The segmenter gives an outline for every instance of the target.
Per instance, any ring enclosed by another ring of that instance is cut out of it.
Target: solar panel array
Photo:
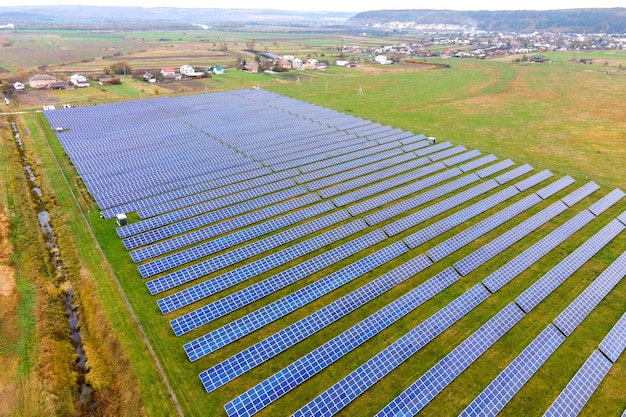
[[[412,416],[416,414],[431,400],[511,328],[524,317],[524,313],[512,302],[499,312],[485,324],[428,371],[401,394],[379,412],[376,416]]]
[[[565,338],[554,325],[550,325],[530,343],[473,401],[459,416],[465,417],[476,416],[491,416],[495,417],[539,368],[563,342]]]
[[[295,415],[328,415],[336,413],[418,352],[490,295],[566,241],[578,248],[515,300],[525,309],[531,309],[557,285],[605,246],[612,246],[626,225],[626,211],[606,226],[605,217],[624,205],[622,190],[616,189],[597,199],[591,195],[601,188],[593,181],[562,198],[556,196],[575,181],[567,175],[545,186],[540,184],[554,176],[548,169],[534,174],[532,167],[443,141],[435,144],[424,135],[396,129],[260,90],[243,90],[205,95],[156,99],[44,112],[50,123],[70,130],[56,134],[107,220],[119,213],[133,213],[130,223],[116,230],[141,275],[163,316],[164,331],[168,322],[178,339],[167,334],[165,344],[178,343],[190,361],[200,361],[200,382],[210,394],[258,366],[266,373],[284,358],[283,352],[312,336],[314,349],[255,386],[244,385],[224,407],[229,415],[252,415],[356,349],[367,350],[368,341],[430,300],[439,304],[447,287],[454,291],[472,270],[483,281],[395,340],[356,369],[349,369],[345,378],[317,390],[321,393]],[[559,345],[563,334],[570,334],[624,275],[624,254],[612,264],[486,388],[465,413],[497,413]],[[511,304],[436,365],[386,409],[411,414],[422,408],[524,314]],[[624,349],[624,317],[598,348],[614,362]],[[376,298],[381,307],[356,324],[348,322]],[[579,237],[595,219],[607,227],[584,242]],[[346,330],[328,340],[319,335],[334,322]],[[316,307],[295,321],[288,317],[306,305]],[[588,197],[589,207],[573,216],[573,205]],[[447,255],[464,249],[464,257],[453,265]],[[486,243],[484,235],[502,226],[502,233]],[[488,260],[498,269],[486,277],[482,269]],[[537,241],[520,254],[526,238]],[[501,259],[503,250],[512,253],[512,260]],[[430,241],[448,232],[454,234],[436,242]],[[432,278],[423,281],[428,269],[433,269]],[[235,342],[215,356],[211,353]],[[435,378],[428,387],[420,383]],[[341,286],[351,287],[343,296]]]
[[[566,416],[575,416],[579,414],[583,407],[609,371],[613,364],[603,355],[597,350],[595,350],[567,386],[561,393],[543,416],[549,417]]]

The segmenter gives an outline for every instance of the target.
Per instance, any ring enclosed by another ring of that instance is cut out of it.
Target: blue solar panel
[[[578,189],[561,200],[570,207],[583,199],[591,194],[600,188],[595,182],[591,181]]]
[[[558,201],[550,206],[504,233],[454,264],[455,269],[462,275],[465,276],[515,243],[564,211],[568,208],[564,203]]]
[[[277,218],[201,244],[149,262],[139,266],[138,269],[144,278],[191,262],[275,231],[333,210],[334,206],[329,202],[324,202]],[[147,283],[149,289],[152,295],[181,284],[197,279],[215,268],[219,269],[220,265],[225,265],[227,259],[231,259],[228,254],[224,254],[222,261],[216,260],[216,265],[208,265],[203,261],[170,273]],[[280,234],[276,239],[280,239],[284,235]]]
[[[477,185],[469,189],[458,193],[446,199],[391,223],[383,227],[384,231],[390,236],[392,236],[417,225],[468,201],[497,187],[498,185],[495,181],[491,180]]]
[[[491,165],[476,172],[481,178],[485,178],[512,166],[516,164],[512,160],[508,159],[507,160],[501,161],[495,164]]]
[[[170,322],[171,327],[177,336],[184,334],[198,327],[241,308],[274,292],[342,260],[385,239],[381,230],[376,230],[367,234],[354,239],[338,247],[329,250],[313,258],[307,260],[264,280],[222,298],[216,301],[190,312]],[[246,278],[237,275],[228,279],[234,281],[239,281]],[[219,284],[228,286],[231,282],[220,281]]]
[[[274,204],[305,194],[307,190],[303,187],[298,186],[266,196],[209,212],[205,212],[206,207],[195,206],[148,219],[128,226],[127,232],[133,235],[128,237],[123,240],[125,247],[129,250],[180,234],[201,227]]]
[[[393,190],[372,198],[348,207],[348,211],[354,216],[374,209],[403,197],[407,196],[455,177],[463,173],[457,168],[453,168],[442,172]]]
[[[561,243],[566,239],[571,236],[595,218],[587,209],[580,213],[556,229],[516,257],[487,277],[482,281],[485,285],[492,293],[501,288]]]
[[[258,411],[263,407],[317,373],[402,317],[407,314],[458,279],[458,275],[451,268],[444,271],[356,325],[298,360],[271,377],[249,390],[225,405],[225,409],[230,416],[248,415]],[[261,396],[268,399],[266,404],[258,404],[250,403],[249,399]],[[488,293],[482,288],[483,294]],[[473,297],[481,298],[477,294]]]
[[[495,179],[498,183],[503,184],[512,180],[533,170],[532,166],[525,164],[521,166],[507,172],[496,177]]]
[[[611,368],[612,363],[598,351],[596,349],[549,408],[543,416],[548,417],[577,416]]]
[[[617,188],[612,191],[590,206],[589,209],[595,216],[598,216],[620,200],[626,195],[623,191]]]
[[[467,163],[459,166],[459,167],[462,171],[467,172],[475,169],[497,160],[498,159],[495,155],[491,154],[490,154],[473,161]]]
[[[450,142],[443,142],[437,144],[420,149],[416,150],[415,153],[418,157],[425,156],[435,152],[443,150],[449,148],[453,146]]]
[[[382,170],[336,185],[319,190],[319,194],[324,198],[329,198],[339,194],[353,190],[360,187],[369,185],[377,181],[380,181],[414,169],[430,163],[430,161],[426,158],[419,158]],[[426,175],[423,171],[419,171],[420,176]],[[443,169],[443,166],[438,166],[437,169]],[[405,174],[409,177],[412,173]]]
[[[471,151],[462,153],[462,154],[446,159],[442,161],[445,165],[449,167],[474,158],[479,156],[483,153],[477,150],[473,150]],[[468,170],[461,169],[465,172]]]
[[[165,314],[193,303],[232,286],[298,258],[362,230],[362,222],[353,222],[328,231],[252,262],[248,262],[233,270],[227,272],[168,296],[157,302],[162,313]],[[347,213],[338,212],[318,219],[312,222],[278,234],[225,254],[174,272],[150,282],[152,289],[157,287],[161,291],[190,281],[222,267],[218,262],[233,263],[237,261],[237,256],[241,251],[241,256],[248,256],[257,249],[267,250],[269,246],[265,240],[272,241],[282,238],[286,234],[288,239],[295,239],[297,235],[310,233],[314,230],[343,220]],[[221,256],[228,257],[224,261]]]
[[[568,337],[574,330],[626,274],[626,252],[625,252],[606,269],[554,320],[554,324]]]
[[[409,144],[407,144],[401,148],[404,152],[408,152],[423,148],[424,148],[430,145],[430,143],[426,140],[423,140]]]
[[[438,261],[474,240],[509,220],[542,201],[536,194],[531,194],[525,198],[509,206],[497,213],[480,222],[475,224],[447,240],[428,250],[426,254],[434,261]]]
[[[529,312],[555,289],[593,256],[609,242],[625,229],[626,227],[616,220],[614,220],[580,246],[519,296],[517,297],[516,302],[525,312]]]
[[[626,212],[623,212],[618,216],[618,220],[623,224],[626,225]]]
[[[374,298],[430,266],[431,262],[424,255],[420,255],[409,261],[312,314],[248,348],[200,374],[200,378],[207,392],[212,391],[280,353],[321,329],[338,320]]]
[[[441,151],[427,155],[429,156],[427,157],[433,161],[436,161],[447,158],[465,151],[468,150],[463,146],[457,146],[452,148],[451,148]]]
[[[405,162],[416,158],[410,154],[402,154],[395,157],[357,168],[319,179],[306,184],[307,189],[313,191],[322,188],[328,187],[338,183],[347,181],[379,170],[383,168],[387,168],[397,164]]]
[[[226,233],[252,224],[302,207],[320,201],[320,197],[315,194],[306,194],[306,195],[292,199],[288,201],[231,219],[175,237],[152,244],[130,252],[132,260],[136,263],[180,249],[185,247]]]
[[[625,312],[608,334],[602,341],[599,346],[599,350],[603,352],[614,364],[618,359],[626,347],[626,314]]]
[[[520,191],[524,191],[553,176],[553,175],[550,171],[546,169],[517,183],[515,185]]]
[[[415,196],[394,204],[364,217],[365,220],[370,226],[381,222],[404,212],[420,206],[480,180],[480,178],[474,174],[470,174],[449,182],[437,187],[421,193]]]
[[[524,317],[524,313],[512,303],[503,309],[456,348],[378,413],[377,416],[401,416],[406,417],[415,415],[423,408],[450,383],[511,328]]]
[[[199,357],[198,347],[193,344],[201,345],[200,356],[205,355],[251,333],[268,324],[327,294],[332,291],[390,261],[408,250],[402,242],[396,242],[376,252],[364,257],[345,267],[284,297],[230,323],[184,346],[190,360],[194,360]]]
[[[544,187],[536,192],[542,199],[546,199],[567,187],[575,182],[575,181],[571,176],[567,175],[567,176],[563,177],[556,181]]]
[[[515,187],[508,187],[470,206],[410,235],[403,240],[410,248],[414,248],[443,233],[484,212],[500,203],[520,193]],[[494,187],[499,186],[495,180],[489,180]]]
[[[446,168],[443,163],[439,162],[386,180],[354,191],[339,197],[333,199],[333,203],[338,207],[343,206],[370,196],[376,194],[383,192],[392,188],[418,179],[425,176]]]
[[[401,364],[483,301],[490,295],[481,284],[475,286],[443,308],[386,348],[296,412],[294,416],[298,417],[324,415],[331,415],[336,413]]]
[[[550,325],[539,335],[489,384],[460,415],[460,417],[471,417],[476,416],[495,417],[561,344],[566,338],[552,325]]]

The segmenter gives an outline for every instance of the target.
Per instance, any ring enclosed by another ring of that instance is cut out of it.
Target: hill
[[[354,27],[375,27],[387,29],[415,29],[419,30],[433,28],[454,30],[465,29],[471,29],[491,31],[544,32],[593,33],[626,33],[626,8],[607,8],[605,9],[582,9],[560,10],[534,11],[525,10],[519,11],[465,11],[443,10],[384,10],[364,12],[358,14],[347,21],[346,25]]]

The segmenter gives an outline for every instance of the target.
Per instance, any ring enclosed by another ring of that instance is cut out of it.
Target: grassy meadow
[[[626,81],[626,73],[617,68],[626,62],[626,53],[598,52],[598,64],[584,66],[571,62],[572,54],[555,54],[552,65],[513,64],[510,60],[432,60],[451,67],[442,69],[407,63],[390,66],[332,67],[320,72],[291,72],[279,75],[251,74],[235,71],[174,89],[163,85],[155,86],[125,78],[122,85],[53,92],[60,102],[77,106],[163,95],[186,94],[258,87],[376,122],[432,136],[522,164],[528,162],[538,171],[548,167],[557,177],[569,174],[578,182],[518,217],[520,222],[592,179],[603,188],[446,290],[258,414],[262,416],[286,415],[295,411],[332,384],[522,251],[616,186],[626,190]],[[101,353],[105,363],[93,363],[94,384],[128,393],[121,401],[127,415],[169,416],[177,413],[149,350],[154,352],[185,416],[223,416],[223,404],[348,328],[507,230],[505,224],[288,350],[210,394],[205,393],[197,374],[337,299],[401,263],[456,234],[454,229],[322,298],[192,364],[182,350],[182,344],[223,325],[359,259],[356,255],[180,338],[174,337],[168,323],[175,315],[162,316],[115,231],[115,221],[100,219],[95,205],[41,114],[19,116],[45,187],[58,205],[56,227],[63,231],[81,292],[91,352]],[[336,54],[337,43],[378,45],[391,40],[305,33],[189,31],[120,34],[120,51],[134,51],[135,65],[174,65],[178,56],[193,62],[231,63],[249,39],[255,39],[257,50],[315,56]],[[343,410],[343,416],[374,414],[567,254],[626,209],[623,200],[554,251],[492,296]],[[626,247],[626,236],[622,233],[492,347],[422,411],[423,415],[456,415]],[[610,293],[502,412],[502,416],[541,415],[624,311],[625,279]],[[624,359],[615,364],[582,415],[619,416],[626,405],[621,386],[626,377],[626,365]],[[73,52],[77,60],[87,58],[80,34],[60,33],[30,45],[42,50],[56,42]],[[33,309],[33,297],[24,289],[23,308],[18,314],[25,340],[32,340],[34,324],[22,321]],[[97,351],[100,342],[113,339],[121,354],[122,364],[110,363],[111,353]],[[8,188],[15,169],[6,168],[2,186],[8,190],[2,204],[8,207],[19,191]],[[211,297],[211,301],[275,274],[274,270]],[[2,54],[0,65],[28,67],[27,62]],[[93,62],[65,64],[62,71],[72,72],[96,66]],[[475,223],[498,211],[497,207],[476,217]],[[176,312],[178,316],[208,302],[204,301]],[[86,44],[97,45],[101,35],[94,35]],[[0,154],[4,167],[8,167],[9,153]],[[228,51],[214,50],[222,43],[228,44]],[[408,235],[409,231],[394,237],[393,241]],[[283,271],[299,260],[278,268]],[[373,249],[389,245],[389,239]],[[192,52],[202,45],[202,54]],[[520,200],[528,191],[510,200]],[[427,225],[446,216],[434,217]],[[135,324],[131,309],[142,329]],[[116,377],[108,380],[107,370]],[[473,204],[479,197],[458,208]],[[109,35],[102,35],[111,46]],[[28,52],[32,63],[35,53]]]

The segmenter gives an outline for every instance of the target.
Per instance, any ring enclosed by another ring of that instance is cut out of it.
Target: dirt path
[[[10,297],[16,292],[16,285],[14,269],[10,264],[9,260],[12,253],[12,248],[8,239],[10,230],[9,221],[7,217],[4,213],[0,213],[0,297]]]

